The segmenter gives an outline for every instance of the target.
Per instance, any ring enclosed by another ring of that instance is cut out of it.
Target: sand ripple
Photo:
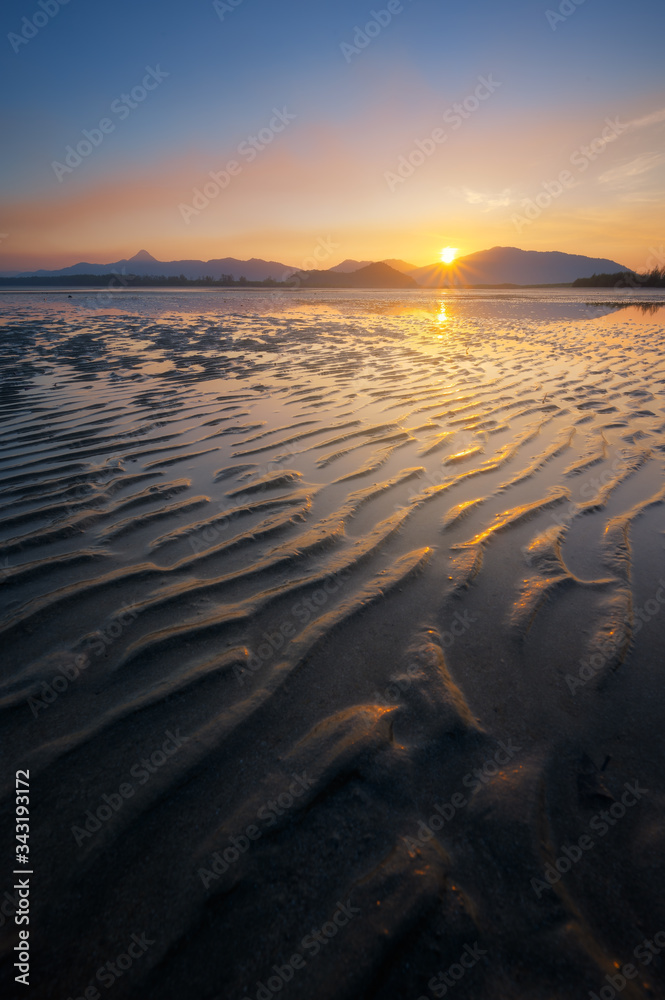
[[[54,308],[38,317],[22,304],[4,315],[2,350],[7,376],[0,401],[0,574],[2,581],[0,709],[6,735],[3,828],[9,842],[11,773],[30,767],[35,803],[33,842],[41,879],[33,935],[45,975],[34,996],[80,996],[100,965],[120,952],[133,931],[156,943],[114,989],[117,998],[255,998],[262,983],[298,951],[307,962],[289,983],[289,997],[384,1000],[430,995],[427,983],[474,946],[485,952],[465,979],[463,997],[567,998],[601,988],[645,937],[665,929],[663,867],[642,862],[663,849],[662,654],[665,643],[664,529],[665,357],[661,326],[603,307],[565,300],[548,313],[514,299],[465,301],[442,322],[436,295],[416,299],[316,295],[301,302],[248,294],[218,298],[218,313],[152,312],[142,304],[126,316]],[[580,863],[550,886],[545,875],[605,805],[620,802],[625,783],[636,780],[650,790]],[[341,901],[353,916],[315,956],[302,941],[331,919]],[[625,996],[665,996],[662,962],[653,962]],[[167,732],[183,735],[177,752],[142,773],[139,762],[159,750]],[[126,782],[134,791],[97,826],[93,813]]]

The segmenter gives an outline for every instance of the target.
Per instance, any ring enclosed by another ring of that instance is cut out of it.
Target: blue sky
[[[5,111],[0,218],[2,266],[57,265],[84,258],[116,259],[144,246],[159,257],[264,256],[295,262],[333,228],[342,256],[400,256],[428,263],[441,240],[471,251],[498,243],[610,256],[637,267],[651,245],[662,243],[663,137],[665,4],[639,0],[628,6],[615,0],[563,0],[561,20],[551,23],[560,5],[522,0],[501,4],[480,0],[463,5],[425,0],[405,0],[361,51],[345,56],[340,48],[387,6],[348,0],[321,4],[244,0],[220,14],[211,0],[186,5],[172,0],[117,1],[111,5],[43,0],[52,15],[45,25],[26,29],[23,19],[44,21],[38,0],[6,0],[2,12],[4,43],[1,66]],[[178,205],[192,204],[193,191],[237,154],[238,144],[269,122],[276,106],[297,116],[200,214],[185,221]],[[598,162],[536,218],[520,229],[514,218],[567,165],[572,152],[598,135],[607,117],[634,124],[603,150]],[[391,190],[389,176],[439,124],[446,109],[472,95],[480,77],[489,75],[501,85],[416,172]],[[115,129],[68,174],[57,176],[53,166],[106,116]],[[140,84],[148,67],[160,67],[166,77],[122,120],[110,111],[114,101]]]

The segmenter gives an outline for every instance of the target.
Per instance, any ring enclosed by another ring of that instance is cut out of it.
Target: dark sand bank
[[[414,1000],[449,995],[466,1000],[581,1000],[614,982],[624,998],[665,998],[665,475],[665,309],[656,295],[609,296],[593,288],[586,294],[131,293],[1,297],[0,592],[3,877],[0,940],[5,995],[58,1000],[95,995],[146,1000],[306,1000]],[[30,770],[30,987],[13,982],[14,772]]]

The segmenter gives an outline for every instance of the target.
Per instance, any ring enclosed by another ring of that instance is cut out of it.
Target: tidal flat
[[[451,995],[468,1000],[565,1000],[621,992],[629,998],[665,998],[665,298],[656,291],[554,290],[490,292],[72,291],[0,294],[0,505],[0,705],[3,735],[1,960],[9,997],[24,995],[14,980],[14,774],[24,768],[30,774],[30,997],[59,999],[113,995],[114,1000],[271,1000],[414,1000]]]

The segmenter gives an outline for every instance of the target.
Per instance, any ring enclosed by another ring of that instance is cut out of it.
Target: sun
[[[458,248],[449,246],[444,248],[440,252],[440,258],[443,263],[448,264],[452,263],[455,259],[457,255]]]

